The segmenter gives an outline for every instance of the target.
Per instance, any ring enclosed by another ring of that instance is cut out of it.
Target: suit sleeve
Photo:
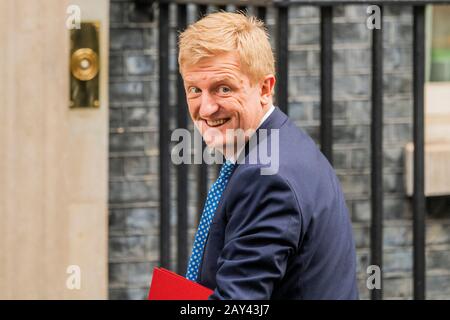
[[[261,175],[259,166],[242,168],[234,178],[226,205],[228,220],[225,232],[224,246],[218,260],[218,270],[216,276],[217,286],[209,299],[270,299],[274,287],[285,275],[288,258],[297,251],[301,226],[300,211],[294,194],[288,183],[278,175]]]

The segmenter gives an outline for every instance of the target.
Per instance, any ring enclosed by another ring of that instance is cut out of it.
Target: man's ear
[[[260,96],[260,100],[262,105],[268,105],[271,100],[276,80],[274,75],[271,74],[266,76],[265,77],[260,83],[261,92]]]

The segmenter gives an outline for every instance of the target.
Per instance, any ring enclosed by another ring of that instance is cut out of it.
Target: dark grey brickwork
[[[157,7],[137,8],[132,0],[111,0],[110,55],[110,146],[109,207],[109,289],[111,299],[141,299],[146,297],[152,268],[158,264],[159,232],[158,185],[158,110]],[[365,285],[367,267],[370,263],[370,103],[370,52],[371,36],[365,25],[365,6],[339,6],[334,10],[334,152],[335,168],[342,184],[353,223],[357,249],[359,282],[361,298],[369,298],[369,292]],[[384,242],[384,286],[386,298],[412,298],[412,228],[410,200],[404,195],[403,174],[403,145],[412,139],[412,20],[411,9],[407,7],[387,7],[385,11],[384,28],[385,85],[384,152],[385,215]],[[290,11],[289,56],[289,103],[290,117],[318,141],[320,117],[319,96],[319,13],[316,7],[295,7]],[[427,223],[427,298],[450,298],[450,203],[447,198],[430,201]],[[189,191],[190,235],[195,233],[195,184]],[[174,36],[171,37],[171,98],[174,98],[175,68]],[[269,10],[268,23],[269,31],[273,34],[275,22],[273,12]],[[172,226],[176,227],[175,205],[173,205]],[[194,181],[195,171],[191,170],[189,178]],[[175,188],[172,186],[172,198],[176,199]]]

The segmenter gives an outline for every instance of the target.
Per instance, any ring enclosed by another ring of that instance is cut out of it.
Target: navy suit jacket
[[[249,163],[249,145],[242,154],[246,161],[236,166],[217,207],[210,229],[199,271],[198,283],[215,290],[209,299],[358,299],[355,250],[351,223],[339,182],[332,167],[309,136],[295,125],[278,107],[272,113],[257,130],[256,137],[261,129],[267,129],[269,151],[271,147],[270,129],[279,129],[279,168],[276,174],[262,175],[260,169],[265,165],[258,159],[257,163]]]

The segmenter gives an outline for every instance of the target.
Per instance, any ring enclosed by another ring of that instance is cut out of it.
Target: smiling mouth
[[[224,124],[230,120],[229,118],[224,118],[226,119],[210,120],[205,120],[206,124],[210,127],[218,127]]]

